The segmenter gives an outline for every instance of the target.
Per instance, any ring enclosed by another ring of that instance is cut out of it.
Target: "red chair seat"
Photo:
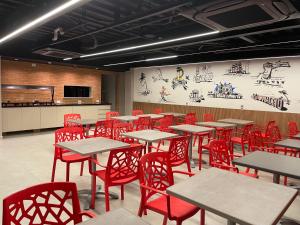
[[[62,158],[63,157],[62,161],[63,159],[63,161],[72,162],[79,162],[87,160],[91,157],[89,156],[83,156],[79,154],[63,154]]]
[[[115,183],[113,184],[119,185],[131,182],[132,181],[137,179],[137,176],[136,178],[130,177],[128,178],[121,179],[117,181],[112,182]],[[101,180],[105,181],[106,179],[106,171],[105,169],[103,170],[99,170],[95,172],[95,175],[101,179]],[[125,168],[123,169],[127,171],[128,169],[129,168]]]
[[[175,220],[179,219],[180,221],[182,218],[186,218],[190,217],[195,214],[199,211],[199,208],[193,205],[175,197],[171,196],[170,197],[170,208],[171,216],[175,217]],[[167,215],[168,214],[167,203],[167,198],[166,196],[162,196],[158,198],[147,203],[147,208],[148,208],[161,214]]]
[[[242,143],[242,138],[240,137],[232,137],[231,140],[232,142],[237,143]]]

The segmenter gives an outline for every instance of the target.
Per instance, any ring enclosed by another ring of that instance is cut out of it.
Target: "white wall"
[[[130,71],[126,71],[124,75],[125,75],[125,91],[124,96],[125,94],[125,100],[124,105],[125,107],[124,112],[125,110],[125,115],[131,115],[133,108],[133,102],[134,80],[133,82],[134,74],[134,70],[128,70]]]
[[[284,58],[274,58],[204,63],[158,67],[138,68],[134,68],[134,101],[141,102],[161,103],[168,104],[189,105],[238,109],[242,108],[252,110],[270,111],[300,113],[300,57],[286,57]],[[222,91],[215,89],[221,82],[223,85]],[[243,72],[235,73],[234,68]],[[193,90],[197,93],[192,94]],[[234,89],[230,90],[232,86]],[[214,93],[220,93],[215,95]]]

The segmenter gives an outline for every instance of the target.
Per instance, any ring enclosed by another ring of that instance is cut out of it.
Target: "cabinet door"
[[[101,119],[105,119],[106,117],[106,112],[111,111],[111,106],[109,105],[104,105],[102,106],[98,106],[97,109],[97,118]]]
[[[73,113],[73,107],[71,106],[57,106],[56,109],[57,107],[56,122],[56,127],[63,127],[64,125],[64,115],[67,114]]]
[[[21,125],[21,120],[22,108],[2,108],[2,120],[3,132],[7,132],[16,131],[22,130]]]
[[[41,118],[40,107],[25,107],[23,108],[22,109],[22,115],[21,119],[22,129],[23,130],[40,129],[41,125]]]
[[[41,128],[50,128],[57,127],[58,123],[57,122],[57,109],[60,107],[41,107]]]

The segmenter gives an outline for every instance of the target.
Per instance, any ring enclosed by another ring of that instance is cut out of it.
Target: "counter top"
[[[103,103],[95,104],[97,103],[81,104],[74,104],[76,103],[70,104],[52,104],[48,102],[46,103],[34,103],[30,102],[32,103],[2,103],[2,108],[8,108],[25,107],[51,107],[68,106],[90,106],[107,105],[112,105],[109,103]]]

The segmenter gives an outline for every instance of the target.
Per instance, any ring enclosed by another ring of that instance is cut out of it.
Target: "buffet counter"
[[[100,119],[105,118],[105,113],[111,109],[111,105],[93,104],[87,104],[83,105],[76,104],[72,105],[62,105],[40,106],[32,106],[14,107],[12,106],[2,107],[2,132],[9,132],[30,130],[51,128],[62,127],[63,125],[64,114],[73,113],[77,113],[81,114],[82,119]]]

